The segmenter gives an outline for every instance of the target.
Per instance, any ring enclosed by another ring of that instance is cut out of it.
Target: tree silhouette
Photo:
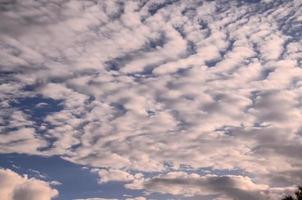
[[[284,200],[302,200],[302,186],[299,186],[297,190],[295,192],[295,196],[288,195],[281,199]]]

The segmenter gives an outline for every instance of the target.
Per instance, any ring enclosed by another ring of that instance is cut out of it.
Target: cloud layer
[[[302,181],[301,168],[302,137],[301,133],[302,65],[302,29],[301,25],[302,5],[299,0],[252,1],[244,0],[233,1],[161,0],[139,1],[79,1],[57,0],[47,1],[0,1],[0,128],[1,134],[0,153],[25,153],[45,156],[58,155],[72,162],[96,168],[100,177],[99,182],[120,181],[125,183],[127,188],[136,189],[142,188],[148,193],[167,193],[186,196],[214,196],[220,199],[254,199],[269,198]],[[171,173],[179,173],[180,177],[170,178]],[[187,191],[180,189],[186,185],[191,189]],[[236,176],[230,173],[236,171]],[[222,187],[225,182],[230,183]]]

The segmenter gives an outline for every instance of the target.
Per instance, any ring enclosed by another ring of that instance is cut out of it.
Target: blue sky
[[[0,0],[0,196],[6,200],[165,200],[169,199],[210,200],[250,200],[279,199],[284,195],[292,192],[296,185],[302,183],[302,125],[302,2],[298,0],[225,0],[210,1],[204,0],[55,0]]]

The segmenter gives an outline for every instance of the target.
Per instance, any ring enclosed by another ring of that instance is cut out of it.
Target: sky
[[[0,200],[276,200],[293,191],[297,185],[302,184],[302,0],[0,0]]]

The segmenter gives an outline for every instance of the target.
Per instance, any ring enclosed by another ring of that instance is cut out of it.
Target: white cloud
[[[118,200],[116,199],[101,198],[88,198],[86,199],[74,199],[77,200]],[[146,198],[144,197],[134,197],[130,198],[126,198],[125,200],[146,200]]]
[[[33,128],[19,128],[19,130],[14,131],[10,131],[2,135],[2,139],[0,143],[0,151],[3,153],[11,153],[13,152],[24,153],[39,154],[36,149],[46,146],[47,143],[38,136]],[[11,145],[13,144],[17,145],[15,146]]]
[[[88,198],[86,199],[74,199],[77,200],[116,200],[118,199],[114,199],[100,198]]]
[[[108,170],[104,169],[100,169],[98,173],[100,177],[99,183],[105,183],[109,181],[115,181],[126,182],[130,181],[134,179],[134,176],[124,171],[120,170],[110,169]]]
[[[0,193],[1,199],[6,200],[50,200],[58,195],[58,191],[50,187],[49,183],[32,178],[30,178],[30,179],[25,176],[21,176],[14,172],[10,170],[6,169],[0,169]]]

